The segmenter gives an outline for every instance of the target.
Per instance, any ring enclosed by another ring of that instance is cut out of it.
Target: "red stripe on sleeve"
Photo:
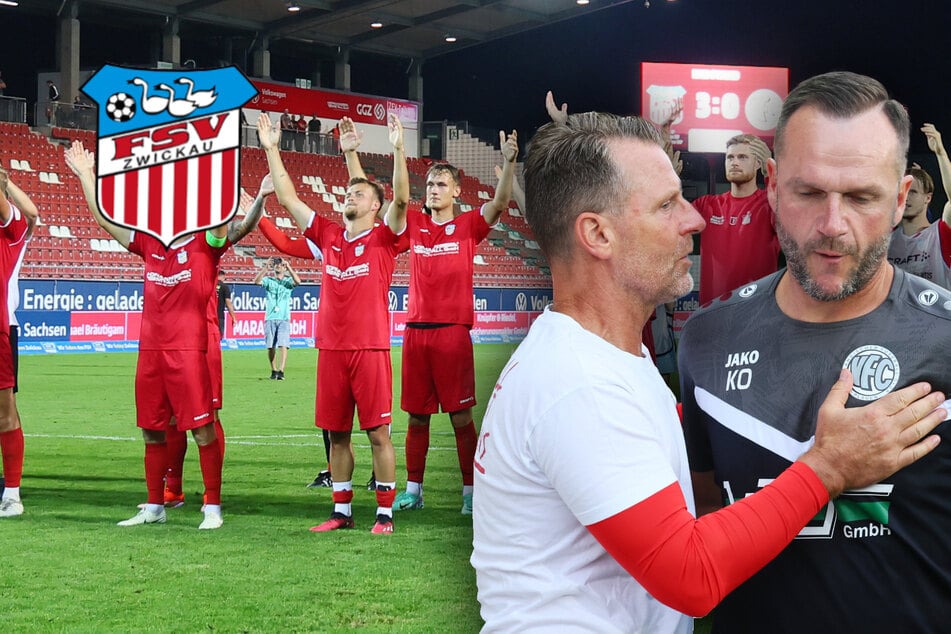
[[[620,565],[657,599],[672,608],[692,616],[704,616],[730,592],[774,558],[818,512],[828,501],[828,494],[817,475],[805,464],[796,462],[770,484],[755,494],[698,520],[688,511],[679,485],[675,483],[620,513],[587,527],[592,534]]]

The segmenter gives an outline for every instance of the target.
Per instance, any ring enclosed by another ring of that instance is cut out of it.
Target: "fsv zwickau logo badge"
[[[168,246],[179,237],[226,223],[236,214],[239,199],[241,107],[258,93],[241,71],[233,67],[199,71],[134,69],[107,65],[94,74],[81,88],[98,106],[97,177],[98,202],[103,214],[115,224],[153,235]]]

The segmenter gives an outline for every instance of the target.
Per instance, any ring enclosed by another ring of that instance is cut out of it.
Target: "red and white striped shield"
[[[191,158],[149,167],[120,172],[99,178],[99,202],[104,214],[117,224],[152,234],[167,245],[183,235],[218,226],[230,220],[238,209],[239,149],[235,147],[222,151],[197,155]]]

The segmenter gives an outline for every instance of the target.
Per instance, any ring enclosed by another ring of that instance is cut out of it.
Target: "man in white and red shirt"
[[[401,510],[424,508],[422,487],[429,444],[430,415],[447,411],[454,431],[462,479],[462,514],[472,514],[473,459],[477,437],[471,409],[476,404],[473,350],[469,332],[473,323],[473,258],[477,245],[484,240],[508,205],[511,195],[514,166],[518,151],[516,131],[507,136],[500,130],[500,144],[504,162],[494,198],[475,211],[455,215],[454,204],[462,189],[458,169],[448,164],[436,164],[429,169],[426,178],[426,213],[414,211],[407,212],[407,229],[410,247],[410,279],[407,322],[403,340],[401,408],[409,414],[406,442],[407,488],[396,497],[395,508]],[[356,150],[361,139],[348,117],[340,122],[341,144],[351,177],[364,175]]]
[[[486,632],[560,631],[685,633],[693,630],[690,616],[703,614],[781,551],[827,502],[847,488],[868,486],[937,447],[934,435],[922,440],[947,414],[939,406],[945,397],[919,382],[865,407],[845,407],[852,377],[844,370],[820,410],[814,444],[791,466],[755,494],[696,520],[685,445],[672,395],[653,366],[641,341],[641,331],[657,305],[687,293],[693,284],[689,271],[693,237],[705,224],[681,194],[681,184],[652,124],[642,118],[585,113],[569,116],[566,125],[548,124],[537,131],[526,161],[526,218],[551,267],[554,299],[502,371],[488,403],[475,460],[475,506],[472,560]]]
[[[397,254],[405,249],[405,217],[409,196],[409,181],[404,151],[402,126],[395,114],[389,117],[389,137],[394,149],[393,197],[381,225],[375,221],[384,199],[383,187],[364,179],[351,179],[346,198],[342,225],[317,215],[298,197],[279,154],[280,133],[265,113],[258,120],[258,132],[278,200],[290,213],[323,262],[322,279],[315,343],[319,352],[315,413],[316,426],[330,431],[334,510],[328,520],[310,529],[316,533],[354,527],[351,504],[354,461],[350,449],[354,410],[370,441],[377,481],[376,492],[378,506],[372,534],[393,533],[392,508],[395,495],[395,458],[389,432],[392,402],[392,373],[390,357],[388,293]]]
[[[0,317],[0,453],[2,457],[4,484],[3,494],[0,498],[0,518],[22,515],[24,510],[20,497],[20,487],[24,457],[24,438],[15,398],[17,375],[16,327],[11,325],[11,318],[18,303],[18,293],[16,282],[23,255],[37,217],[37,210],[26,194],[10,181],[6,171],[0,167],[0,305],[7,306]],[[11,296],[11,288],[17,297]]]
[[[168,248],[152,236],[115,225],[107,220],[99,207],[97,199],[94,156],[78,141],[65,152],[66,162],[80,180],[88,207],[99,225],[129,251],[142,257],[145,263],[144,298],[135,385],[137,425],[142,429],[145,445],[145,475],[148,500],[135,516],[118,523],[121,527],[166,522],[164,486],[167,464],[166,432],[172,419],[179,430],[191,430],[199,449],[199,459],[205,490],[204,518],[198,529],[207,530],[222,527],[221,498],[222,453],[216,431],[211,377],[207,358],[209,301],[214,292],[219,261],[230,245],[229,237],[235,241],[253,228],[253,221],[246,217],[239,230],[234,223],[195,233],[178,240]]]
[[[730,184],[730,191],[717,195],[704,195],[692,202],[706,222],[706,227],[700,239],[700,282],[699,301],[703,304],[747,283],[769,274],[777,270],[780,250],[774,227],[773,215],[766,196],[766,190],[757,188],[756,171],[763,168],[771,153],[765,143],[754,135],[744,134],[733,137],[727,141],[725,161],[726,177]]]

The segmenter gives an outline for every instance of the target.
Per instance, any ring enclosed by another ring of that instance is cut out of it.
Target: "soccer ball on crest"
[[[136,114],[136,105],[134,99],[125,93],[119,92],[109,97],[106,106],[106,114],[113,120],[120,123],[128,121]]]

